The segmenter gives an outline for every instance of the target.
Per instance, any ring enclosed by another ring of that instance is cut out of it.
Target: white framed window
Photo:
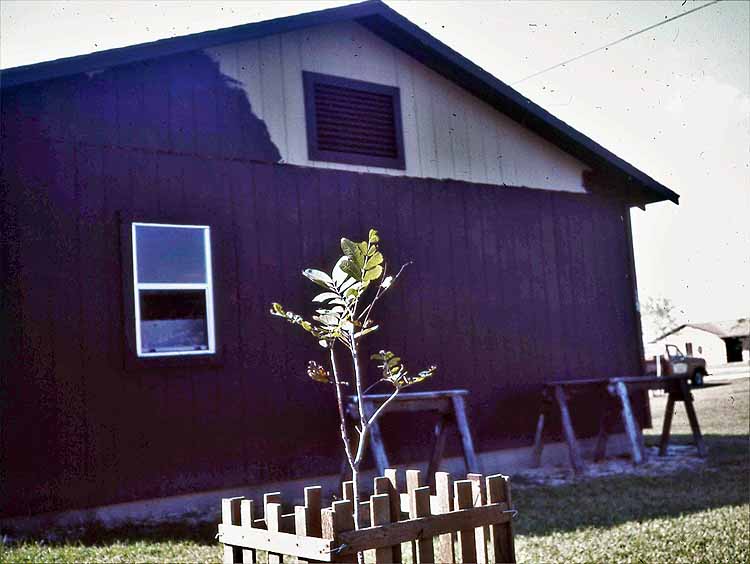
[[[138,357],[152,357],[211,354],[216,352],[212,279],[210,227],[198,225],[182,225],[134,222],[131,226],[132,234],[133,280],[136,348]]]

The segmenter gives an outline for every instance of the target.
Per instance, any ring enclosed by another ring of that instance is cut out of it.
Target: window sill
[[[156,369],[187,368],[199,367],[220,368],[224,365],[221,351],[213,353],[183,355],[139,357],[132,352],[126,356],[125,363],[125,370],[130,372],[141,371],[147,371]]]

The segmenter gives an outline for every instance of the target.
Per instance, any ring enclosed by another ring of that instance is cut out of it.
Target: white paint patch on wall
[[[581,175],[587,166],[410,57],[354,22],[343,22],[221,46],[205,50],[219,64],[221,73],[241,83],[255,114],[266,123],[271,137],[285,162],[306,166],[429,178],[464,180],[474,182],[576,192],[584,192]],[[310,71],[399,87],[401,98],[406,170],[396,170],[308,160],[302,71]]]

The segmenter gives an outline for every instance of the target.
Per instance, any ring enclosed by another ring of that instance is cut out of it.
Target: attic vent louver
[[[304,81],[309,159],[314,160],[398,169],[405,169],[399,93],[399,88],[308,72],[303,72]]]

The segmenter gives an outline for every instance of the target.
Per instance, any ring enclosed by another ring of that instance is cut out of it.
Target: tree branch
[[[366,395],[370,390],[374,388],[379,384],[386,381],[383,377],[372,384],[367,388],[364,390],[363,395]]]
[[[396,388],[392,395],[378,408],[372,416],[367,423],[368,428],[380,415],[388,405],[388,404],[394,400],[401,390],[400,388]]]
[[[354,335],[355,328],[352,326],[350,334],[352,345],[351,352],[355,375],[355,380],[356,392],[362,432],[364,434],[366,423],[366,419],[364,407],[362,385],[362,378],[358,354],[357,344]]]
[[[372,425],[387,407],[396,397],[400,391],[400,389],[396,388],[392,395],[381,405],[364,425],[357,451],[354,461],[355,465],[360,463],[364,455],[367,437],[367,435]]]
[[[354,459],[352,455],[348,434],[346,427],[346,421],[341,386],[341,382],[339,378],[337,366],[334,351],[333,344],[332,342],[329,348],[331,365],[334,378],[340,421],[340,428],[342,440],[344,444],[345,454],[350,465],[353,469],[354,463]]]
[[[384,289],[380,284],[371,303],[363,310],[358,319],[361,319],[364,315],[364,320],[361,327],[365,328],[372,310],[375,304],[384,293],[393,286],[406,267],[410,265],[414,261],[409,261],[402,265],[398,272],[393,278],[391,285]],[[385,266],[384,268],[383,280],[385,277]]]

